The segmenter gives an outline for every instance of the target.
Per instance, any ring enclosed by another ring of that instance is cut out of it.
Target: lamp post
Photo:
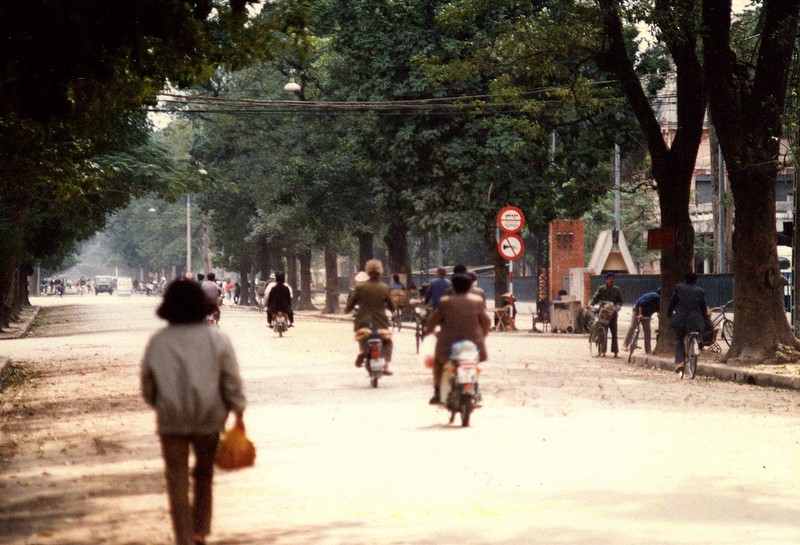
[[[187,275],[193,271],[191,266],[192,260],[191,237],[191,195],[187,193],[186,208],[186,271]]]

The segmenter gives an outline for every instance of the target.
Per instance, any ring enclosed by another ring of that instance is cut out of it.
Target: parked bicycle
[[[424,326],[429,313],[429,308],[425,305],[418,305],[414,307],[415,330],[416,346],[416,351],[419,355],[420,344],[423,337]]]
[[[630,342],[629,348],[628,363],[632,362],[633,358],[633,354],[638,347],[637,343],[639,338],[640,333],[643,329],[643,322],[645,321],[650,322],[651,318],[649,317],[639,318],[639,323],[631,343]],[[657,341],[657,334],[656,336],[656,343]]]
[[[733,301],[728,301],[725,305],[711,308],[713,329],[719,329],[722,338],[729,347],[733,339],[734,329],[734,324],[733,319],[726,315],[725,308],[733,308]]]

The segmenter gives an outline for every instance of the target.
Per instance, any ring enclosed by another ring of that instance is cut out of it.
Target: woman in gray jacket
[[[187,280],[177,280],[168,286],[156,315],[170,322],[168,326],[155,333],[149,341],[141,364],[141,387],[144,400],[156,410],[157,430],[160,438],[173,526],[177,545],[202,545],[210,531],[212,495],[213,464],[220,434],[231,411],[241,420],[246,404],[238,364],[231,341],[219,328],[209,326],[203,322],[213,303],[207,298],[198,283]],[[193,505],[189,499],[189,450],[191,446],[195,455]]]

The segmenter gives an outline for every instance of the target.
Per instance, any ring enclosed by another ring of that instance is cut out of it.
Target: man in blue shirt
[[[631,324],[624,341],[624,349],[628,351],[639,323],[641,323],[644,331],[644,344],[646,353],[651,353],[651,318],[653,314],[658,312],[660,308],[660,287],[656,291],[646,293],[639,298],[634,305]]]
[[[432,280],[425,293],[425,303],[434,309],[438,307],[440,299],[451,285],[451,281],[447,278],[445,268],[438,268],[436,273],[437,277],[433,280]]]

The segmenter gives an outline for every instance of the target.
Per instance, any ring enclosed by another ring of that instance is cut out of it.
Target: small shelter
[[[621,230],[617,231],[613,230],[605,230],[600,233],[596,242],[588,267],[588,272],[595,274],[602,274],[607,272],[624,273],[634,274],[638,272],[635,264],[632,258],[623,233]]]

